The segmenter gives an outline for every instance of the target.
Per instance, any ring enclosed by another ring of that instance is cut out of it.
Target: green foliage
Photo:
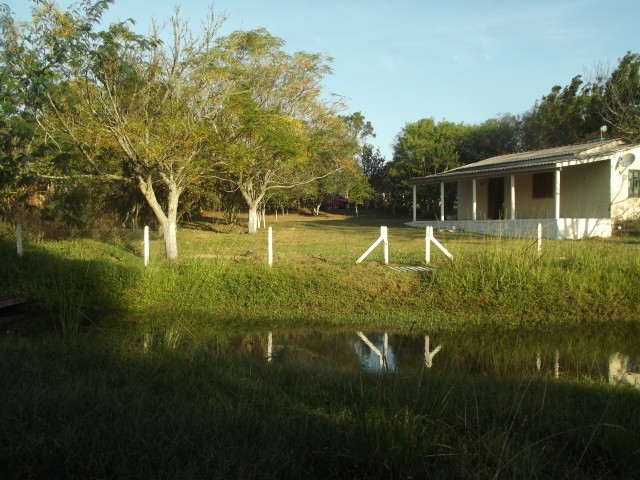
[[[636,142],[640,140],[640,54],[628,52],[619,61],[618,65],[608,77],[600,68],[597,74],[598,78],[592,87],[596,101],[597,110],[606,123],[612,127],[614,135],[624,136],[631,141]]]
[[[522,148],[520,139],[521,127],[521,123],[519,119],[512,115],[501,115],[503,116],[489,119],[478,125],[463,125],[461,137],[457,143],[457,147],[462,165],[472,163],[496,156],[517,152]]]
[[[564,87],[554,86],[549,94],[545,96],[530,110],[522,116],[522,146],[524,150],[531,150],[548,148],[565,145],[582,143],[597,137],[603,119],[596,113],[594,97],[589,90],[589,85],[585,86],[581,76],[575,76],[569,85]]]
[[[329,59],[321,55],[301,52],[290,55],[283,50],[284,42],[262,29],[246,32],[237,32],[217,40],[217,49],[211,51],[205,62],[223,74],[233,92],[223,113],[216,120],[216,130],[221,137],[215,151],[216,164],[214,174],[231,190],[239,190],[249,207],[249,233],[255,233],[257,228],[257,207],[275,190],[293,188],[323,177],[340,167],[349,153],[350,141],[345,123],[337,116],[338,105],[327,104],[322,98],[321,79],[330,72]]]

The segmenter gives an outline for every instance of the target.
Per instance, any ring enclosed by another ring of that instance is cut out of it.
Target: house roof
[[[526,171],[544,171],[574,164],[585,163],[610,159],[612,154],[630,147],[623,139],[615,139],[583,144],[558,147],[541,150],[516,153],[493,157],[437,174],[421,177],[411,178],[410,183],[416,185],[458,180],[466,178],[477,177],[497,176],[512,173],[522,173]]]

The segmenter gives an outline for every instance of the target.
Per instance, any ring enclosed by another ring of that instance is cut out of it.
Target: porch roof
[[[423,177],[410,178],[410,184],[419,185],[461,180],[466,178],[494,176],[497,174],[502,175],[510,173],[521,173],[525,171],[542,171],[575,164],[588,163],[610,159],[611,155],[621,150],[630,148],[628,143],[620,138],[577,145],[564,146],[541,150],[515,153],[493,157],[444,172]]]

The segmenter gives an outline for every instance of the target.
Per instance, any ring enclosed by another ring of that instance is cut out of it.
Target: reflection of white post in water
[[[425,366],[430,369],[432,366],[434,356],[440,351],[442,345],[438,345],[433,351],[430,351],[430,339],[428,335],[425,336],[425,347],[424,351],[425,361]]]
[[[269,363],[272,361],[272,353],[273,347],[272,332],[268,332],[267,341],[267,347],[266,358]]]
[[[613,354],[609,358],[609,383],[616,384],[624,383],[632,385],[639,389],[640,385],[640,374],[632,368],[631,358],[618,352]]]
[[[386,332],[384,333],[383,342],[383,352],[380,351],[360,330],[357,334],[364,343],[379,357],[380,361],[380,367],[382,368],[386,367],[386,357],[388,345],[388,337]]]
[[[559,378],[559,369],[560,371],[559,364],[559,350],[557,349],[555,350],[554,359],[554,376],[555,378]]]

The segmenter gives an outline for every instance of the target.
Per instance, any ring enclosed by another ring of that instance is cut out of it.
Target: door
[[[489,220],[496,220],[504,218],[504,177],[500,177],[498,178],[490,178],[488,182],[488,208],[487,212]]]

